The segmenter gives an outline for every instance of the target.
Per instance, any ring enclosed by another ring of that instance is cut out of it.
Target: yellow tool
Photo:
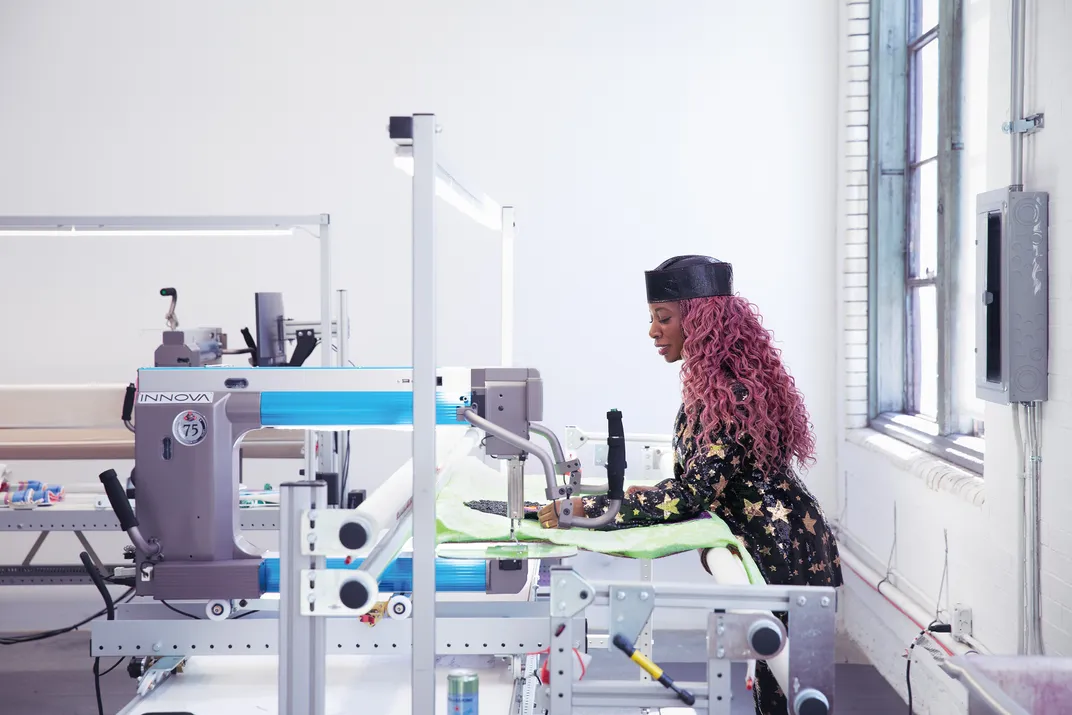
[[[613,644],[628,656],[653,678],[675,693],[686,705],[691,706],[695,704],[695,696],[688,691],[678,686],[665,674],[663,670],[639,651],[620,634],[616,634],[613,638]]]

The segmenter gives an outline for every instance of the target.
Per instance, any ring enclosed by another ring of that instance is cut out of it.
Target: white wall
[[[975,637],[991,652],[1016,652],[1015,575],[1016,530],[1015,526],[1016,460],[1010,408],[986,405],[986,459],[983,478],[976,477],[861,427],[853,385],[861,385],[850,347],[841,354],[842,434],[838,448],[839,505],[846,545],[882,574],[892,552],[893,582],[928,610],[963,603],[973,608]],[[1060,109],[1072,96],[1067,80],[1072,58],[1063,28],[1067,27],[1066,2],[1028,2],[1026,113],[1046,112],[1046,128],[1026,141],[1025,187],[1050,192],[1051,229],[1050,238],[1050,399],[1044,407],[1042,501],[1043,632],[1047,654],[1072,656],[1072,532],[1062,511],[1072,493],[1065,477],[1071,462],[1062,449],[1072,435],[1072,396],[1067,367],[1072,349],[1072,311],[1069,307],[1072,260],[1062,241],[1070,221],[1061,210],[1072,181],[1057,168],[1070,154],[1068,118]],[[1010,184],[1010,141],[1000,128],[1009,118],[1009,0],[965,0],[967,98],[965,147],[969,175],[965,211],[972,214],[975,194]],[[847,619],[848,628],[860,641],[874,644],[870,654],[894,686],[904,691],[903,631],[900,642],[888,639],[900,629],[895,613],[884,622],[871,611]],[[915,688],[917,712],[947,713],[937,691]],[[862,256],[848,218],[842,218],[841,252]],[[842,290],[843,324],[847,329],[860,308],[852,291]],[[866,272],[860,282],[860,264],[846,261],[844,285],[866,286]],[[946,551],[948,535],[948,580],[941,602],[937,604]],[[860,9],[846,4],[845,16]],[[850,203],[842,203],[842,214],[849,213]],[[965,230],[974,230],[974,220],[965,223]]]
[[[385,124],[392,113],[436,112],[444,128],[441,145],[457,169],[498,200],[518,206],[516,362],[538,367],[546,378],[546,421],[557,429],[570,422],[598,429],[608,407],[623,409],[629,430],[668,432],[678,403],[677,371],[662,364],[650,345],[641,271],[676,253],[707,253],[734,262],[739,290],[762,308],[806,397],[819,439],[820,461],[808,479],[821,496],[833,500],[835,368],[827,353],[834,340],[836,6],[820,12],[803,4],[696,3],[672,8],[636,0],[628,2],[292,3],[191,2],[175,5],[2,2],[0,18],[0,214],[331,213],[336,244],[334,282],[351,291],[356,363],[409,364],[409,198],[407,178],[393,168]],[[222,324],[233,336],[252,321],[252,292],[282,289],[294,317],[317,316],[315,243],[282,239],[99,239],[0,239],[1,380],[5,382],[125,382],[152,356],[165,307],[154,291],[165,284],[178,287],[183,324]],[[440,205],[440,364],[494,363],[498,358],[498,250],[494,236]],[[362,473],[380,475],[406,457],[404,440],[363,443]],[[689,554],[682,571],[695,572],[699,563]]]

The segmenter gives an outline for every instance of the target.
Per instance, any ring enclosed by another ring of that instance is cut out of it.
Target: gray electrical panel
[[[979,399],[1004,404],[1046,400],[1048,395],[1048,194],[1044,192],[1019,191],[1006,188],[981,194],[977,197],[976,282],[979,298],[976,317],[976,392]]]

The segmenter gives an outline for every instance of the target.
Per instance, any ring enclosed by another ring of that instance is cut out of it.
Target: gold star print
[[[826,565],[825,561],[813,564],[808,570],[814,573],[818,573],[826,569]]]
[[[615,523],[623,523],[624,519],[621,513],[617,513],[619,514],[616,514],[614,519]]]
[[[637,495],[637,501],[642,505],[646,504],[647,498],[646,494],[643,492],[638,492]]]
[[[798,540],[794,539],[792,542],[792,547],[795,549],[799,548],[800,545]]]
[[[728,484],[727,478],[723,475],[715,485],[715,496],[720,497]]]
[[[776,572],[776,567],[775,565],[771,565],[770,567],[770,571],[772,572]]]
[[[766,534],[771,535],[773,535],[775,530],[773,525],[768,523],[763,527]]]
[[[740,458],[736,455],[730,460],[730,464],[733,466],[738,466],[740,462]]]
[[[752,481],[748,481],[745,483],[747,487],[751,487],[753,486],[753,482]]]
[[[793,511],[784,506],[781,501],[776,501],[775,507],[766,507],[771,514],[772,521],[783,521],[788,524],[787,516]]]
[[[793,574],[794,577],[799,576],[799,574],[798,570],[794,569]]]
[[[840,556],[836,556],[833,561],[834,564],[839,568],[841,567]]]
[[[590,498],[584,498],[582,502],[583,507],[586,511],[594,507],[594,500]]]
[[[766,546],[759,549],[760,554],[765,556],[769,556],[771,551],[769,546]]]
[[[788,482],[783,479],[780,483],[775,486],[778,490],[788,491],[790,486]]]
[[[640,512],[639,509],[634,509],[633,512],[633,516],[639,516]]]
[[[828,532],[824,532],[822,536],[822,540],[824,545],[828,545],[829,541],[829,534]]]
[[[696,486],[694,484],[690,483],[688,485],[688,489],[689,489],[691,493],[695,495],[697,492]]]
[[[721,459],[725,457],[725,447],[720,441],[712,444],[708,445],[706,457],[717,457]]]
[[[796,501],[800,501],[801,499],[801,497],[799,495],[795,497]]]
[[[805,527],[810,534],[815,535],[814,525],[817,523],[817,520],[810,517],[810,512],[806,512],[803,521]]]
[[[663,502],[657,505],[657,508],[664,512],[664,519],[669,518],[670,514],[679,514],[677,507],[679,500],[678,498],[670,499],[669,495],[665,495]]]
[[[744,499],[745,515],[748,522],[750,522],[753,517],[762,517],[762,504],[760,501],[752,502],[747,499]]]

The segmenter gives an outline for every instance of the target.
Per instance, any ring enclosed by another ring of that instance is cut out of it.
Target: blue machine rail
[[[477,561],[446,559],[436,559],[436,590],[443,592],[483,592],[486,588],[486,562],[482,560]],[[387,593],[411,593],[413,589],[413,567],[411,558],[397,558],[383,573],[379,581],[381,591]],[[265,593],[278,593],[280,581],[279,564],[278,558],[266,558],[261,563],[259,575],[261,591]],[[364,559],[353,559],[350,564],[346,564],[344,559],[327,559],[327,569],[358,569]]]
[[[261,425],[276,427],[314,425],[327,427],[412,425],[413,399],[412,391],[358,392],[266,392],[261,393]],[[466,403],[462,399],[439,392],[437,396],[436,423],[442,425],[458,425],[457,408]]]

